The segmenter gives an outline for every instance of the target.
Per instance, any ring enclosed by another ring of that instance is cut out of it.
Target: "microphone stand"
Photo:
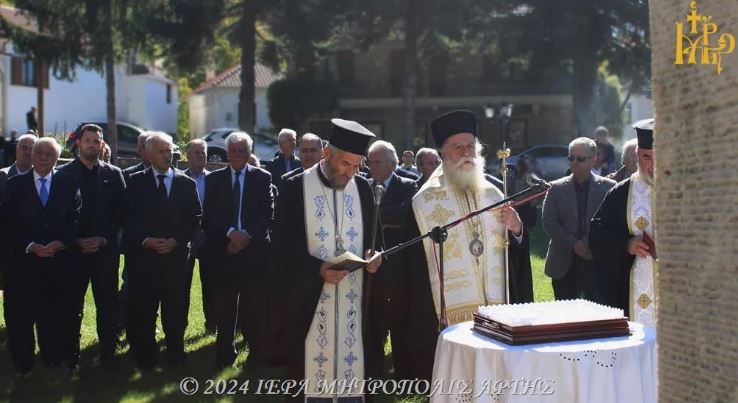
[[[400,251],[425,239],[430,237],[439,247],[440,262],[439,263],[440,307],[441,312],[440,325],[442,331],[448,326],[448,320],[446,314],[444,293],[444,271],[443,244],[447,238],[448,234],[448,230],[471,218],[515,200],[524,199],[532,195],[547,191],[550,187],[549,183],[541,182],[490,205],[474,211],[467,215],[442,226],[433,227],[430,231],[426,233],[381,252],[383,257],[391,255]]]
[[[371,257],[374,253],[376,249],[376,239],[378,228],[378,223],[380,219],[379,212],[382,196],[384,192],[384,188],[381,184],[377,184],[371,189],[373,190],[374,206],[374,218],[372,221],[372,225],[369,256]],[[364,287],[363,296],[362,323],[363,329],[368,329],[369,320],[370,298],[374,273],[368,273]]]

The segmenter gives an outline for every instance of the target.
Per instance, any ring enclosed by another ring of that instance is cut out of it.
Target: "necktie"
[[[166,177],[166,175],[156,175],[159,180],[159,184],[157,190],[158,193],[161,201],[166,201],[168,198],[167,192],[164,180]]]
[[[240,213],[241,199],[241,187],[239,179],[241,172],[236,170],[235,175],[235,179],[233,184],[234,216],[234,228],[240,231],[240,216],[239,211]]]
[[[41,185],[39,193],[40,199],[43,206],[46,206],[49,197],[48,190],[46,186],[47,179],[45,178],[40,178]]]

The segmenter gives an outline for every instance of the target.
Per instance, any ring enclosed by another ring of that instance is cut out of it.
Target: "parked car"
[[[568,153],[568,145],[558,144],[544,144],[534,146],[517,154],[508,157],[507,164],[509,174],[508,178],[514,178],[517,173],[517,169],[518,161],[523,160],[527,162],[531,167],[532,171],[544,179],[549,180],[554,180],[565,176],[569,168],[569,164],[567,159]],[[499,160],[495,158],[487,167],[488,171],[492,174],[499,176]]]
[[[123,157],[138,158],[138,136],[146,130],[131,124],[122,122],[116,122],[117,129],[118,151],[118,156]],[[103,137],[106,142],[108,141],[108,126],[107,122],[95,121],[83,121],[72,131],[68,135],[66,142],[66,148],[71,151],[73,155],[77,155],[76,139],[79,134],[79,130],[86,124],[94,124],[100,126],[103,131]],[[173,150],[173,165],[177,166],[178,161],[181,160],[181,149],[175,144]]]
[[[226,138],[232,133],[241,129],[236,128],[219,128],[211,130],[208,134],[203,137],[208,146],[208,162],[227,162],[225,143]],[[254,142],[254,146],[252,152],[258,156],[263,163],[272,159],[279,150],[279,146],[275,138],[261,133],[252,133],[251,136]]]

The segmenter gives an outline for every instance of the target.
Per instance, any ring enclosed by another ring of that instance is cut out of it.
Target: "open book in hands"
[[[362,268],[368,265],[367,261],[348,251],[330,260],[330,262],[335,264],[327,269],[332,270],[341,271],[345,270],[351,272]]]

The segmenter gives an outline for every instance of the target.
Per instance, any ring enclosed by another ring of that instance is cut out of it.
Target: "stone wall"
[[[686,16],[690,11],[690,1],[650,0],[650,7],[654,106],[656,118],[655,140],[656,162],[655,219],[660,261],[658,284],[659,310],[658,328],[659,358],[659,393],[661,401],[721,402],[738,401],[738,51],[722,57],[723,72],[718,76],[714,65],[675,65],[676,22],[683,22],[687,30]],[[699,14],[712,17],[719,27],[718,34],[731,33],[738,38],[738,3],[734,0],[704,0],[697,3]],[[712,47],[717,43],[717,35],[712,38]]]

